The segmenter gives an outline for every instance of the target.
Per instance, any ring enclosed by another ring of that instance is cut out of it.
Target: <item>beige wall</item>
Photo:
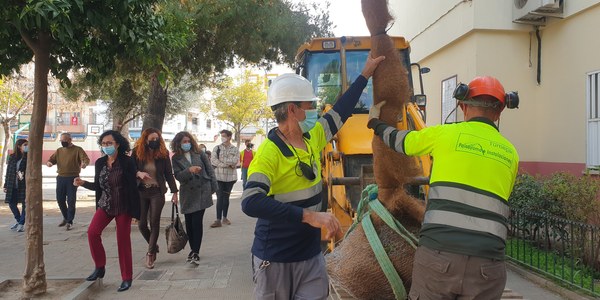
[[[491,75],[497,77],[507,90],[518,90],[521,100],[520,110],[504,110],[500,123],[500,131],[514,143],[520,154],[521,160],[526,162],[584,164],[586,159],[586,73],[600,70],[600,37],[596,32],[600,25],[600,1],[571,0],[566,2],[564,19],[551,19],[545,27],[541,27],[542,47],[541,85],[536,83],[537,53],[537,43],[533,26],[512,24],[512,1],[490,1],[477,0],[463,3],[430,26],[426,23],[439,18],[441,9],[431,10],[439,15],[435,18],[426,14],[419,23],[423,28],[419,30],[406,25],[410,34],[421,33],[411,41],[412,58],[424,66],[431,67],[431,72],[424,75],[425,90],[428,97],[428,126],[441,123],[441,80],[457,74],[458,81],[466,83],[476,75]],[[406,7],[415,10],[423,10],[425,6],[418,3],[426,1],[407,1]],[[394,25],[393,34],[403,35],[400,29]],[[460,1],[453,1],[452,5],[444,4],[446,10]],[[409,11],[404,11],[404,17],[411,17]]]

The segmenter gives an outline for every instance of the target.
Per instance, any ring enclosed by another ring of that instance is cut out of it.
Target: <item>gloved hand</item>
[[[379,119],[381,107],[384,105],[385,105],[386,101],[383,101],[379,103],[372,106],[369,112],[369,121],[373,119]]]

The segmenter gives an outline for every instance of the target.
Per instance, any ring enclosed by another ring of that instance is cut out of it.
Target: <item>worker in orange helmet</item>
[[[506,283],[506,272],[504,260],[509,214],[508,198],[511,193],[517,173],[519,157],[514,146],[500,134],[496,122],[505,107],[518,108],[518,94],[514,92],[505,93],[504,88],[496,78],[486,76],[473,79],[468,85],[459,84],[453,94],[464,114],[465,122],[432,126],[419,131],[399,130],[379,120],[380,111],[385,102],[378,103],[370,110],[368,126],[393,150],[411,156],[432,155],[433,161],[430,182],[429,197],[419,236],[419,246],[415,255],[409,299],[500,299]]]

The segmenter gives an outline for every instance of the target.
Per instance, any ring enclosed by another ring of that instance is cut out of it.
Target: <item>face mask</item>
[[[154,149],[155,150],[160,148],[160,143],[157,139],[156,141],[149,141],[148,146],[150,149]]]
[[[189,143],[183,143],[185,144],[181,144],[181,147],[184,152],[187,152],[191,150],[191,144]]]
[[[316,109],[309,109],[311,110],[306,110],[304,111],[306,116],[305,120],[299,122],[300,127],[303,133],[305,133],[311,130],[315,126],[318,119],[318,113]]]
[[[63,147],[68,147],[69,146],[69,142],[63,142],[61,141],[62,148]]]
[[[228,138],[226,137],[221,137],[221,139],[222,143],[226,143],[228,140]]]
[[[111,156],[115,153],[115,149],[116,150],[114,145],[110,145],[112,146],[102,147],[102,151],[109,156]]]
[[[28,152],[28,146],[24,146],[23,148],[23,152],[26,153]]]

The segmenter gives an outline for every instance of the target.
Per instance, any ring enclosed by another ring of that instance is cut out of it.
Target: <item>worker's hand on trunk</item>
[[[373,105],[369,111],[369,121],[372,119],[379,119],[382,105],[385,105],[386,101],[381,101],[380,103],[376,104]]]
[[[326,239],[330,239],[341,233],[341,226],[337,218],[330,213],[326,212],[317,212],[305,209],[303,211],[303,217],[302,221],[312,226],[313,227],[325,229],[327,230]]]
[[[361,75],[368,79],[372,76],[379,63],[385,59],[385,56],[381,56],[374,58],[371,56],[371,52],[369,52],[365,65],[361,73]]]

